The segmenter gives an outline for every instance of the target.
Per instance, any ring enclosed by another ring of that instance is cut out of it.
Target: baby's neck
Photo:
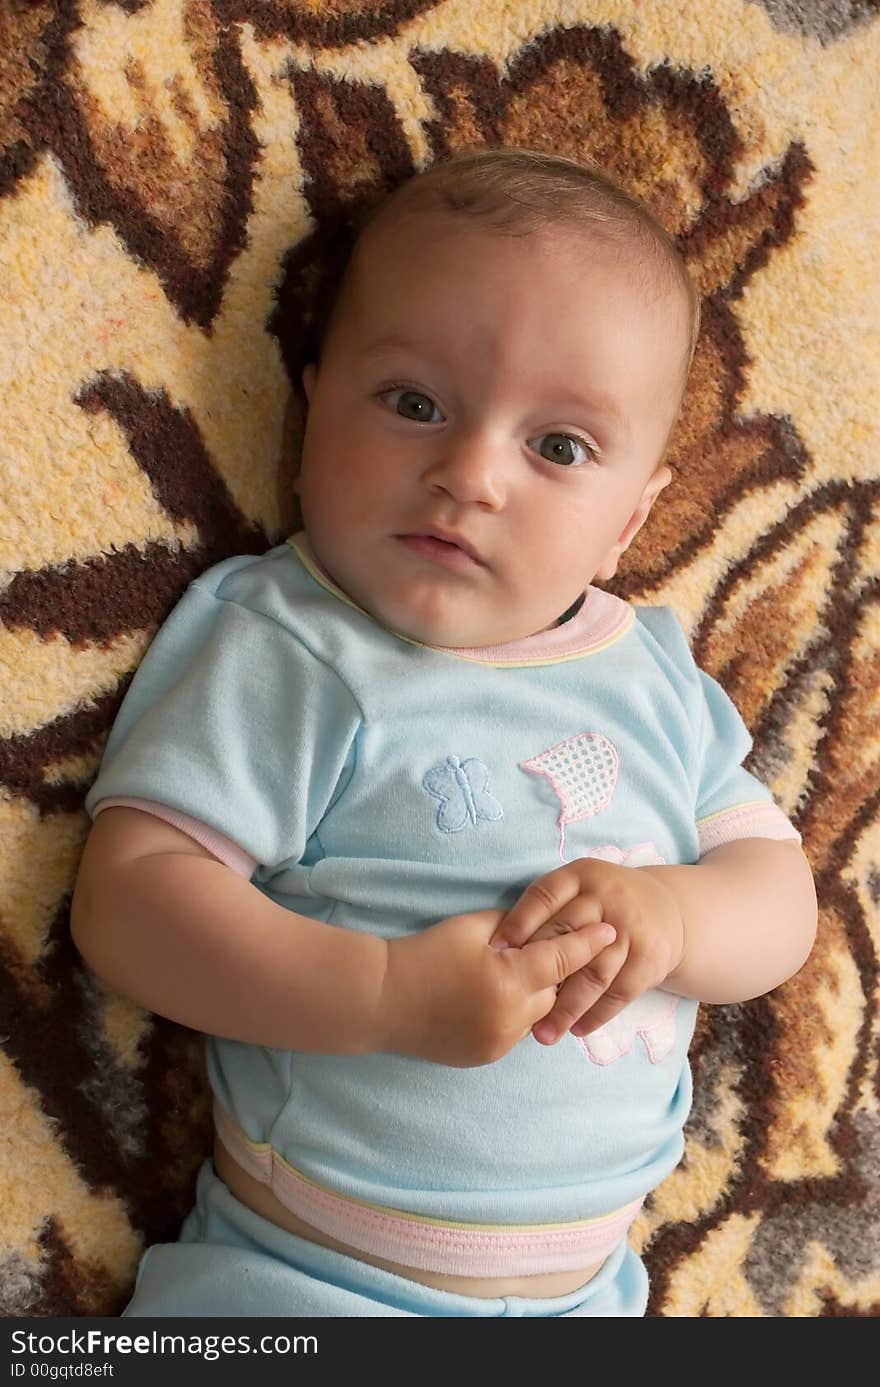
[[[552,625],[553,626],[544,629],[551,629],[559,627],[577,615],[586,599],[586,592],[583,592],[575,601]]]

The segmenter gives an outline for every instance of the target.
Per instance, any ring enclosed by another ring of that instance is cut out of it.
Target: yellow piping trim
[[[781,814],[782,812],[773,802],[761,800],[756,800],[739,803],[695,821],[697,826],[712,822],[717,819],[728,816],[743,809],[758,807],[771,809]]]

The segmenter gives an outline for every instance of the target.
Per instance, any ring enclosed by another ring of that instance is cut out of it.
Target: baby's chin
[[[351,566],[344,559],[334,564],[323,563],[325,572],[348,597],[379,624],[406,639],[423,645],[462,649],[507,645],[554,626],[559,616],[525,615],[511,621],[512,603],[482,599],[473,590],[456,592],[441,584],[423,586],[420,591],[415,584],[377,582],[359,566]]]

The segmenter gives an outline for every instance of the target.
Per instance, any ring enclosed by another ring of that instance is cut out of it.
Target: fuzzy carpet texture
[[[880,1314],[880,1121],[877,1008],[880,931],[880,654],[877,233],[880,28],[876,0],[441,0],[5,0],[0,10],[0,344],[2,495],[0,619],[0,1316],[118,1315],[145,1243],[173,1239],[192,1198],[195,1170],[210,1148],[209,1104],[199,1034],[148,1014],[102,987],[81,964],[69,936],[69,899],[88,824],[82,805],[118,705],[155,632],[192,578],[228,554],[263,552],[297,528],[292,486],[302,415],[295,382],[309,351],[309,325],[344,250],[354,213],[432,159],[467,145],[523,145],[596,159],[645,198],[682,247],[702,296],[705,315],[688,398],[670,459],[677,473],[610,588],[625,598],[675,607],[703,665],[727,687],[755,737],[750,762],[801,830],[821,897],[819,941],[801,974],[771,995],[741,1006],[702,1008],[692,1051],[696,1093],[683,1163],[648,1200],[630,1235],[650,1267],[652,1317],[865,1317]]]

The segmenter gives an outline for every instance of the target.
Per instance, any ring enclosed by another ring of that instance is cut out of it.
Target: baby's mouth
[[[472,546],[464,547],[464,543],[459,543],[451,539],[443,538],[432,532],[403,533],[394,537],[412,552],[447,567],[462,571],[483,565]]]

